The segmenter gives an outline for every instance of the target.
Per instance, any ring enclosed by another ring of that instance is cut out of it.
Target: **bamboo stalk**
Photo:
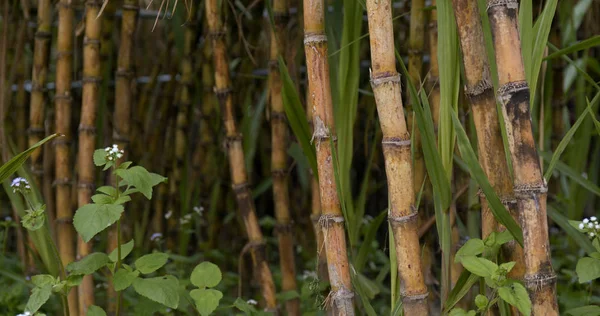
[[[314,130],[313,135],[317,151],[317,158],[321,207],[322,214],[319,221],[324,237],[324,243],[328,266],[329,278],[332,290],[330,295],[334,304],[334,314],[341,315],[354,315],[353,302],[353,294],[349,268],[344,227],[344,218],[341,211],[334,173],[332,150],[335,146],[335,127],[331,92],[330,88],[327,43],[327,38],[324,28],[324,18],[325,8],[323,0],[305,0],[304,5],[304,28],[305,34],[304,41],[309,87],[310,102],[312,106]]]
[[[29,132],[29,147],[41,140],[44,135],[44,109],[46,101],[46,91],[45,87],[47,80],[49,65],[49,59],[51,36],[52,12],[50,0],[38,0],[37,15],[38,26],[35,37],[31,85],[32,84],[30,100]],[[31,171],[39,187],[43,182],[43,146],[31,153]]]
[[[83,83],[81,115],[79,128],[78,157],[78,184],[77,188],[78,208],[90,203],[94,188],[95,172],[96,172],[92,157],[96,146],[96,133],[95,128],[97,109],[99,101],[99,91],[102,73],[100,50],[101,30],[103,17],[98,17],[102,2],[98,0],[86,0],[86,5],[84,46],[83,51]],[[94,285],[92,275],[86,275],[78,288],[79,306],[79,315],[86,314],[89,306],[94,305]],[[79,235],[78,241],[77,256],[79,260],[92,252],[92,243],[85,243]]]
[[[232,91],[227,54],[227,48],[224,41],[225,29],[221,19],[222,12],[217,0],[208,0],[205,2],[206,8],[206,16],[213,47],[213,54],[215,69],[215,92],[222,108],[222,116],[226,134],[229,163],[232,185],[237,200],[239,211],[244,222],[249,241],[248,246],[252,257],[254,273],[260,285],[267,309],[272,311],[276,310],[275,288],[270,269],[266,260],[266,252],[264,239],[259,226],[251,193],[244,161],[244,155],[241,136],[237,129],[234,112]]]
[[[424,282],[420,256],[421,251],[418,234],[418,213],[414,205],[413,171],[411,161],[411,139],[405,120],[401,95],[400,77],[396,69],[395,53],[392,21],[391,0],[367,0],[367,12],[369,27],[372,67],[370,80],[372,85],[383,135],[382,143],[385,161],[390,204],[388,219],[393,231],[397,256],[398,272],[400,277],[401,291],[404,313],[408,315],[428,315],[428,306],[427,302],[428,290]]]
[[[489,64],[487,58],[482,25],[476,0],[453,0],[453,6],[456,19],[462,52],[466,78],[465,91],[471,105],[477,136],[479,161],[491,184],[515,220],[519,221],[508,165],[505,157],[499,117],[494,96]],[[517,262],[510,275],[513,278],[521,279],[524,273],[523,250],[515,241],[504,245],[503,250],[509,260]],[[482,207],[482,237],[486,238],[491,232],[506,229],[499,226],[492,213],[485,197],[481,194],[480,199]]]
[[[66,135],[54,142],[56,159],[55,165],[56,203],[56,232],[61,260],[65,266],[75,260],[75,235],[72,224],[73,208],[71,201],[71,160],[70,156],[72,96],[70,91],[71,87],[73,67],[73,45],[74,31],[73,27],[74,19],[74,14],[71,0],[62,0],[57,4],[59,21],[57,43],[55,114],[55,127],[57,132]],[[75,316],[79,311],[78,306],[77,291],[71,290],[68,298],[69,312]]]
[[[271,169],[273,180],[273,191],[276,221],[276,232],[279,244],[280,265],[282,273],[282,291],[297,291],[296,272],[294,257],[294,244],[292,232],[293,227],[290,212],[288,181],[288,156],[287,152],[288,142],[288,128],[286,122],[286,115],[284,111],[282,92],[282,85],[277,58],[284,55],[287,46],[286,35],[286,29],[289,17],[288,10],[288,0],[274,0],[273,5],[274,24],[271,29],[270,40],[270,58],[269,65],[271,120],[271,136],[272,142]],[[299,298],[286,301],[286,310],[288,315],[300,315]]]
[[[518,26],[518,0],[489,0],[487,9],[493,37],[499,80],[498,98],[501,102],[514,171],[514,190],[524,237],[524,246],[525,270],[524,281],[529,291],[532,302],[532,315],[558,315],[558,308],[556,298],[556,276],[551,265],[546,208],[547,186],[542,176],[538,155],[534,139],[530,114],[529,88],[526,79],[522,57]]]

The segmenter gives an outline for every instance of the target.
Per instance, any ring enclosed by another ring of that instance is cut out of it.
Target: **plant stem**
[[[121,266],[121,218],[117,222],[117,262],[115,268],[115,274]],[[115,162],[113,174],[115,179],[116,197],[114,198],[118,199],[120,194],[119,183],[119,177],[114,172],[117,168],[117,164]],[[118,291],[116,298],[116,308],[115,315],[118,316],[120,311],[121,291]],[[114,279],[113,282],[114,285]]]
[[[61,299],[63,307],[63,312],[64,316],[70,316],[69,308],[68,303],[67,296],[61,294]]]

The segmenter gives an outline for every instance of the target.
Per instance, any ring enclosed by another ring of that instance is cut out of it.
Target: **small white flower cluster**
[[[106,159],[109,161],[115,161],[118,159],[123,157],[124,151],[125,150],[119,149],[117,144],[113,144],[112,147],[107,147],[105,148],[106,154]]]
[[[194,212],[196,212],[199,216],[203,216],[202,215],[204,211],[204,207],[200,206],[194,206],[193,208]]]
[[[162,239],[163,235],[160,233],[154,233],[150,238],[151,241],[158,241]]]
[[[599,236],[600,232],[600,224],[596,216],[591,216],[593,217],[583,219],[582,223],[579,224],[579,229],[584,231],[591,238],[596,237],[594,236]]]
[[[29,183],[26,179],[21,177],[18,177],[12,180],[11,186],[13,189],[13,193],[20,192],[27,192],[31,190],[30,184]]]
[[[314,271],[304,270],[302,275],[302,279],[304,280],[311,279],[318,279],[318,276],[316,272]]]
[[[15,316],[30,316],[32,315],[31,312],[27,311],[24,311],[24,313],[18,314]]]
[[[190,213],[185,215],[180,219],[180,224],[183,225],[190,223],[192,219],[192,214]]]
[[[247,302],[247,304],[252,305],[257,305],[258,303],[257,301],[253,299],[249,299]]]

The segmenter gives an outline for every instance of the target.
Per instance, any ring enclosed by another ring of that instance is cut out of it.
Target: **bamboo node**
[[[80,180],[77,185],[77,188],[93,190],[95,189],[95,184],[93,182],[83,181]]]
[[[55,219],[55,223],[60,224],[72,224],[72,220],[73,221],[71,217],[60,217],[62,218],[57,218]]]
[[[384,138],[382,141],[382,145],[385,146],[394,146],[401,147],[406,146],[410,147],[411,143],[411,140],[409,139],[403,139],[396,137],[392,137],[388,138]]]
[[[498,6],[505,6],[509,9],[518,9],[518,4],[519,6],[518,0],[491,0],[488,2],[487,9],[488,10],[493,7]]]
[[[82,83],[88,83],[99,84],[102,82],[102,78],[100,77],[90,76],[86,76],[82,78]]]
[[[313,224],[314,225],[320,224],[319,223],[319,219],[320,221],[321,214],[311,214],[310,218]]]
[[[213,31],[209,32],[208,36],[214,40],[216,40],[225,36],[226,34],[227,33],[223,30],[219,30],[221,31]]]
[[[334,223],[342,223],[344,222],[344,218],[345,217],[336,215],[328,214],[321,214],[319,220],[318,219],[319,226],[326,228],[332,227]]]
[[[60,100],[64,100],[70,102],[72,102],[72,97],[68,91],[62,94],[55,94],[54,99],[56,101]]]
[[[488,79],[485,79],[478,81],[473,87],[465,86],[465,93],[469,96],[474,97],[483,94],[486,90],[491,89],[492,89],[493,85]]]
[[[133,76],[133,72],[129,70],[125,69],[118,69],[115,74],[117,78],[118,77],[129,79]]]
[[[122,9],[124,10],[133,11],[137,11],[139,10],[139,6],[130,3],[126,3],[122,5]]]
[[[221,99],[226,97],[228,94],[232,93],[232,89],[233,88],[229,87],[218,89],[215,87],[213,90],[216,96],[221,100]]]
[[[527,199],[538,194],[542,194],[547,193],[548,189],[546,183],[541,183],[543,184],[525,184],[515,185],[514,188],[515,196],[519,199]]]
[[[409,48],[408,51],[409,56],[422,56],[424,52],[422,49]]]
[[[47,91],[47,89],[45,85],[41,84],[36,81],[32,81],[31,83],[31,87],[30,91],[33,92],[42,92],[42,93]]]
[[[347,300],[352,300],[354,296],[354,293],[350,290],[344,287],[342,287],[337,290],[332,292],[330,295],[332,296],[333,300],[338,306],[343,306]]]
[[[235,194],[240,194],[248,192],[249,188],[249,186],[248,182],[242,182],[244,183],[236,184],[232,184],[232,188]]]
[[[498,101],[503,104],[504,104],[510,99],[513,94],[524,91],[528,91],[529,89],[528,85],[526,81],[517,81],[515,82],[510,82],[505,84],[500,87],[499,88],[497,92],[498,96]]]
[[[287,223],[276,223],[274,226],[274,233],[275,235],[282,234],[290,234],[292,231],[293,227],[293,223],[291,222]]]
[[[55,146],[63,145],[67,145],[67,146],[71,144],[71,140],[66,138],[60,137],[62,138],[56,138],[56,139],[52,141],[52,145]]]
[[[128,137],[122,136],[120,135],[122,134],[115,130],[112,135],[113,141],[114,141],[118,143],[123,143],[125,147],[126,146],[130,143],[130,139]]]
[[[311,144],[316,139],[318,143],[317,144],[318,147],[322,141],[327,139],[330,138],[330,133],[329,129],[325,124],[321,118],[318,115],[314,117],[314,122],[313,122],[315,126],[313,132],[313,134],[311,140]],[[337,140],[335,136],[334,135],[333,139],[335,142]]]
[[[272,71],[278,71],[279,69],[279,64],[278,60],[269,60],[268,62],[268,66],[271,70]]]
[[[89,126],[81,124],[80,124],[77,131],[82,132],[93,134],[95,134],[96,130],[95,126]]]
[[[66,178],[56,179],[55,180],[52,184],[53,187],[59,186],[70,185],[71,183],[71,179],[67,177]]]
[[[304,39],[304,44],[307,45],[319,43],[326,43],[327,41],[327,36],[323,34],[306,33]]]
[[[371,86],[374,88],[387,83],[397,83],[399,84],[401,79],[399,74],[397,73],[395,74],[390,74],[383,77],[380,77],[376,78],[372,76],[371,77]]]
[[[37,30],[35,34],[35,38],[43,40],[51,39],[52,35],[52,33],[51,32],[41,31]]]
[[[285,169],[275,169],[271,171],[272,176],[275,178],[285,178],[287,175],[287,170]]]
[[[429,292],[426,292],[422,294],[406,295],[404,293],[400,294],[402,295],[402,300],[404,303],[409,302],[414,302],[424,300],[428,298],[429,294]]]
[[[548,273],[543,273],[535,275],[525,275],[523,279],[526,286],[529,290],[534,292],[539,290],[547,286],[556,282],[557,277],[555,273],[550,272]]]
[[[45,131],[45,129],[40,127],[30,127],[27,129],[27,133],[30,135],[38,135],[42,134],[43,135]]]
[[[402,216],[395,216],[388,214],[388,219],[391,223],[392,225],[397,224],[405,223],[416,219],[418,215],[418,211],[416,211],[415,207],[411,205],[411,211],[413,212],[408,215]]]
[[[98,7],[98,8],[102,6],[103,1],[99,0],[87,0],[85,3],[86,6],[94,7]]]
[[[56,4],[57,8],[62,9],[71,9],[72,6],[71,1],[65,1],[61,0]]]
[[[100,47],[100,40],[96,39],[93,39],[86,36],[84,36],[83,43],[84,45],[88,45],[93,46]]]
[[[61,58],[68,57],[72,56],[72,52],[70,51],[59,51],[61,52],[57,52],[56,57],[56,59],[60,60]]]
[[[30,169],[31,173],[35,175],[36,176],[40,176],[40,177],[44,175],[44,169],[39,167],[40,166],[32,165]]]

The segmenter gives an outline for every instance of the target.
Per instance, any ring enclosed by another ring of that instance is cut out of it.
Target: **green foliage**
[[[135,268],[143,274],[149,274],[156,271],[167,263],[169,256],[164,253],[157,253],[159,252],[145,255],[135,261]]]
[[[121,215],[124,211],[123,205],[115,204],[86,204],[77,210],[73,218],[73,223],[77,231],[81,236],[85,242],[89,242],[95,235],[109,227],[120,219]]]
[[[567,315],[576,316],[596,316],[600,315],[600,306],[592,305],[587,305],[589,306],[584,306],[568,310],[565,312]]]
[[[113,277],[113,283],[115,291],[122,291],[129,287],[133,282],[139,275],[141,271],[135,270],[136,271],[131,271],[125,268],[117,271],[116,272]]]
[[[69,273],[73,275],[82,275],[91,274],[101,268],[105,266],[109,261],[109,257],[104,253],[97,252],[88,255],[80,260],[76,262],[69,263],[66,268]]]
[[[133,239],[128,242],[122,245],[121,246],[121,257],[120,259],[122,260],[128,256],[130,254],[134,247],[134,241]],[[116,247],[109,255],[109,259],[113,262],[117,262],[118,260],[118,250]]]
[[[106,316],[106,313],[102,308],[95,305],[92,305],[88,307],[87,316]]]
[[[24,310],[34,313],[38,311],[49,299],[52,293],[52,284],[47,284],[40,287],[36,287],[32,289],[31,295]]]
[[[133,289],[139,294],[154,301],[171,308],[177,308],[179,301],[179,294],[178,290],[179,284],[178,280],[173,276],[168,275],[166,276],[142,279],[144,278],[136,278],[133,282]]]
[[[220,269],[215,264],[208,262],[202,262],[195,267],[190,277],[190,282],[198,288],[191,290],[189,294],[192,299],[197,310],[202,316],[208,316],[219,306],[219,302],[223,296],[222,292],[211,288],[215,287],[222,281],[222,275]]]
[[[523,315],[531,315],[531,302],[529,298],[529,294],[523,285],[517,282],[513,282],[508,285],[499,287],[498,292],[499,296],[505,301],[511,305],[516,307]]]
[[[36,149],[40,147],[45,143],[61,135],[59,134],[52,134],[35,144],[31,147],[23,152],[16,155],[7,162],[0,167],[0,181],[2,182],[7,179],[10,175],[14,173],[24,164],[27,159]]]

